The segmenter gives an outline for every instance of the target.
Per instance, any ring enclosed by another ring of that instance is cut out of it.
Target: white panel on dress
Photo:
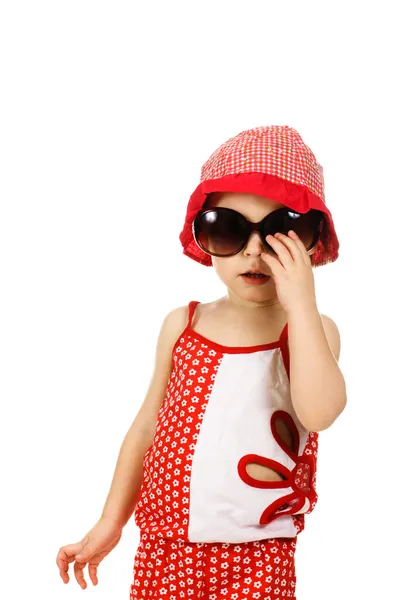
[[[262,489],[251,487],[240,478],[237,467],[240,460],[246,454],[257,454],[277,461],[291,470],[294,464],[273,438],[270,426],[271,414],[277,410],[284,410],[290,413],[299,430],[300,438],[300,454],[304,450],[308,433],[298,420],[291,403],[289,382],[279,348],[244,354],[224,354],[217,373],[202,423],[193,456],[190,487],[189,540],[193,542],[237,542],[250,541],[273,537],[294,537],[296,532],[291,515],[282,516],[266,525],[259,525],[260,516],[269,504],[293,491],[291,487],[280,489]]]

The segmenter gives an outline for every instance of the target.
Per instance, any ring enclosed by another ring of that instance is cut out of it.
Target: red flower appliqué
[[[301,511],[308,500],[310,505],[316,500],[317,495],[313,485],[316,468],[315,457],[311,454],[303,454],[299,457],[299,447],[300,443],[298,430],[290,414],[279,409],[271,415],[271,431],[277,443],[293,462],[292,471],[280,463],[268,458],[255,454],[248,454],[242,457],[237,465],[240,478],[247,484],[253,487],[268,489],[279,489],[292,488],[292,492],[276,500],[264,510],[259,520],[259,524],[267,524],[283,515],[290,515]],[[279,481],[261,481],[248,474],[246,468],[249,463],[256,463],[270,468],[279,473],[283,480]],[[283,421],[290,433],[293,441],[293,450],[281,436],[277,429],[277,420]]]

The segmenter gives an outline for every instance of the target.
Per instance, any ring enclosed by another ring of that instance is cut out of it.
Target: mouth
[[[254,270],[250,270],[240,275],[242,279],[248,283],[266,283],[270,278],[270,276],[260,271]]]
[[[250,270],[246,272],[241,274],[241,276],[256,277],[258,277],[263,278],[261,277],[269,278],[269,275],[266,274],[261,271],[255,270]]]

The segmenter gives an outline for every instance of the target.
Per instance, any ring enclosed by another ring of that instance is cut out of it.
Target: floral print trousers
[[[297,538],[273,538],[257,541],[234,543],[202,543],[178,541],[163,538],[141,531],[139,546],[134,560],[133,579],[130,589],[130,600],[198,600],[278,600],[295,599],[296,576],[295,571],[295,554]]]

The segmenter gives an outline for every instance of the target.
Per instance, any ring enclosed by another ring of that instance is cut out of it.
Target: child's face
[[[241,275],[251,269],[258,269],[266,274],[271,275],[271,271],[266,262],[261,258],[261,254],[267,251],[258,232],[253,231],[248,240],[247,244],[242,251],[232,256],[224,257],[211,256],[212,263],[219,277],[229,290],[243,299],[256,302],[262,302],[277,299],[273,278],[271,277],[262,285],[252,285],[243,280]],[[259,222],[270,213],[286,205],[261,196],[247,193],[227,192],[210,194],[203,208],[210,208],[219,206],[233,209],[239,212],[252,222]]]

